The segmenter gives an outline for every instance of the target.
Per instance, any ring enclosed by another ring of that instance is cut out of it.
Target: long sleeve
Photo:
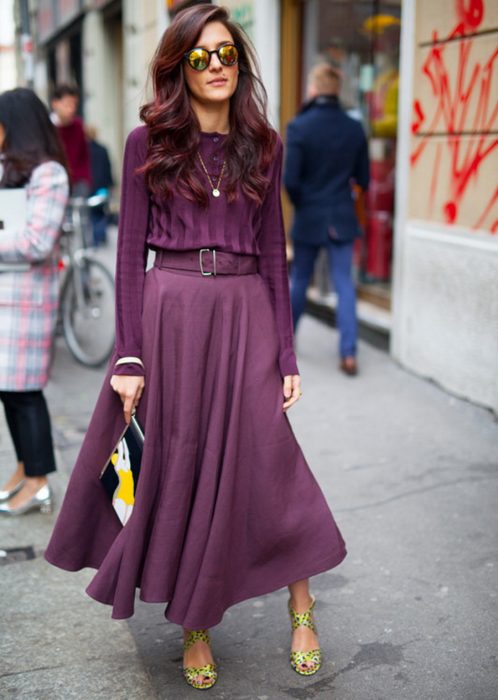
[[[363,130],[360,126],[361,136],[361,140],[356,159],[353,174],[353,176],[358,185],[366,192],[369,183],[370,171],[369,163],[368,144]]]
[[[300,187],[302,180],[303,145],[300,140],[292,122],[287,126],[286,147],[286,154],[284,176],[284,184],[292,204],[296,207],[299,203],[300,195]]]
[[[26,189],[27,200],[26,223],[24,230],[5,230],[1,232],[0,241],[0,263],[36,263],[44,260],[50,256],[58,239],[68,197],[68,176],[63,166],[53,160],[38,165],[33,171]]]
[[[146,240],[150,205],[149,194],[144,181],[144,176],[135,172],[144,162],[146,155],[146,136],[144,127],[139,127],[128,135],[125,150],[123,168],[116,271],[116,347],[117,359],[130,356],[141,358],[142,344],[142,316],[143,294],[147,253]],[[145,372],[139,364],[124,364],[115,368],[115,374],[142,376]]]
[[[262,206],[261,230],[259,239],[260,247],[259,271],[269,289],[275,313],[280,346],[279,361],[279,367],[282,376],[299,374],[293,346],[293,333],[287,267],[285,234],[283,222],[281,202],[281,183],[283,152],[283,146],[279,137],[270,186]]]

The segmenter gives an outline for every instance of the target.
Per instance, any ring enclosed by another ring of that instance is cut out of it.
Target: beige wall
[[[141,3],[134,0],[123,0],[124,61],[124,130],[126,134],[139,124],[139,109],[151,96],[151,88],[149,79],[149,67],[158,43],[163,28],[157,0],[147,0]]]
[[[402,15],[401,69],[396,187],[396,212],[391,353],[407,368],[438,383],[451,392],[493,409],[498,414],[498,29],[498,2],[488,0],[404,0]]]
[[[128,133],[139,124],[139,108],[152,95],[149,77],[149,66],[167,21],[166,11],[157,0],[145,0],[139,3],[134,0],[122,0],[122,18],[108,21],[100,11],[89,11],[85,16],[83,28],[85,87],[85,120],[98,128],[98,138],[109,148],[116,182],[120,181],[123,148]]]
[[[414,71],[413,80],[412,136],[410,159],[410,217],[498,233],[498,48],[498,2],[494,0],[474,0],[466,2],[455,0],[417,0]]]

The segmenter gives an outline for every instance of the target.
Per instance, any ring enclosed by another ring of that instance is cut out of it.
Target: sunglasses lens
[[[226,66],[232,66],[236,64],[238,60],[238,52],[237,48],[233,45],[225,45],[220,48],[218,52],[219,59],[222,64]]]
[[[197,71],[201,71],[207,68],[209,61],[209,55],[207,51],[203,49],[193,49],[188,55],[188,61],[190,66]]]

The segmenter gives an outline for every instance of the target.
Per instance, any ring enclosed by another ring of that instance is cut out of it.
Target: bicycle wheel
[[[76,360],[88,367],[98,367],[105,363],[111,355],[114,345],[114,281],[112,275],[101,262],[89,258],[83,260],[77,268],[73,267],[67,275],[61,294],[61,313],[64,336],[70,351]]]

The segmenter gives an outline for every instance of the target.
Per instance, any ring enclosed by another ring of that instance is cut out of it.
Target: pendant
[[[220,196],[220,192],[218,188],[214,188],[212,191],[212,195],[217,198]]]

